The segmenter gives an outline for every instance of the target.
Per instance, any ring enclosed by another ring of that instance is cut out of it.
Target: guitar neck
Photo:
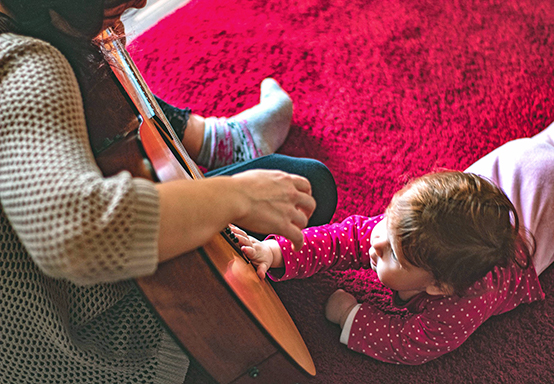
[[[111,63],[112,70],[127,93],[143,119],[152,121],[176,157],[188,171],[193,179],[200,179],[205,178],[196,164],[191,158],[173,129],[170,123],[158,104],[156,99],[127,51],[112,29],[108,28],[102,34],[104,45],[111,58]]]

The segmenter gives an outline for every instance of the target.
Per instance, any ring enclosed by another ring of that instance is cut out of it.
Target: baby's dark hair
[[[527,268],[530,264],[534,249],[534,241],[520,225],[518,216],[514,206],[503,191],[488,180],[474,174],[454,171],[448,171],[429,174],[414,180],[396,193],[387,209],[387,215],[391,229],[397,237],[405,259],[415,266],[429,271],[433,276],[438,287],[442,287],[450,293],[462,296],[477,281],[482,278],[497,265],[505,266],[514,261],[522,268]]]

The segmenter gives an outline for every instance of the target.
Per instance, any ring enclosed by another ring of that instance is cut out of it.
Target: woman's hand
[[[256,233],[272,233],[282,235],[291,241],[294,250],[298,250],[302,247],[304,239],[301,230],[306,227],[308,221],[316,207],[315,199],[311,195],[311,186],[307,178],[275,170],[252,170],[231,176],[234,180],[240,183],[240,189],[243,196],[245,210],[242,217],[232,223]]]
[[[259,241],[252,237],[247,235],[244,231],[237,227],[231,225],[230,227],[237,238],[242,251],[246,257],[251,260],[252,264],[256,267],[258,276],[262,279],[264,279],[267,272],[270,268],[278,268],[283,267],[283,263],[282,254],[278,243],[274,240]]]
[[[316,206],[315,200],[311,195],[311,185],[306,178],[280,171],[270,170],[251,170],[231,176],[219,176],[195,180],[177,180],[157,184],[160,204],[160,226],[158,246],[160,263],[205,244],[216,234],[231,223],[255,233],[280,235],[290,240],[295,250],[301,249],[304,241],[302,230],[306,225]]]

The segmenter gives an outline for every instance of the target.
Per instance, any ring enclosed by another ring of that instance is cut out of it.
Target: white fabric
[[[536,253],[534,259],[534,263],[537,274],[541,274],[554,260],[554,123],[533,138],[524,138],[508,142],[471,165],[466,171],[480,175],[489,179],[504,190],[516,208],[522,225],[532,233],[536,241]]]
[[[352,325],[354,319],[356,314],[360,308],[362,304],[357,304],[351,311],[348,316],[343,326],[342,331],[340,337],[340,342],[344,344],[348,345],[348,342]]]

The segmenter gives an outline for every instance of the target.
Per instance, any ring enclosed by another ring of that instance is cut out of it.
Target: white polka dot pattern
[[[497,267],[471,288],[465,297],[432,296],[422,292],[407,303],[408,314],[402,316],[383,312],[368,303],[363,303],[353,318],[348,343],[349,348],[381,361],[398,364],[422,364],[453,350],[463,343],[481,324],[491,316],[506,312],[521,304],[544,299],[544,295],[534,268],[523,270],[514,264],[504,268]],[[370,261],[368,251],[370,247],[369,241],[373,228],[384,216],[375,217],[351,216],[342,222],[304,230],[305,245],[299,252],[293,252],[289,241],[281,237],[273,236],[281,245],[285,266],[283,277],[269,276],[278,281],[294,278],[305,278],[325,270],[370,268]]]
[[[351,216],[342,222],[318,227],[307,228],[303,230],[305,238],[305,245],[299,252],[292,252],[291,243],[285,238],[278,236],[270,236],[278,241],[282,249],[285,263],[285,273],[279,278],[270,274],[273,279],[278,281],[293,278],[305,278],[332,268],[336,270],[370,268],[370,261],[368,252],[371,247],[370,242],[371,232],[376,224],[382,220],[383,215],[371,218],[360,216]]]

